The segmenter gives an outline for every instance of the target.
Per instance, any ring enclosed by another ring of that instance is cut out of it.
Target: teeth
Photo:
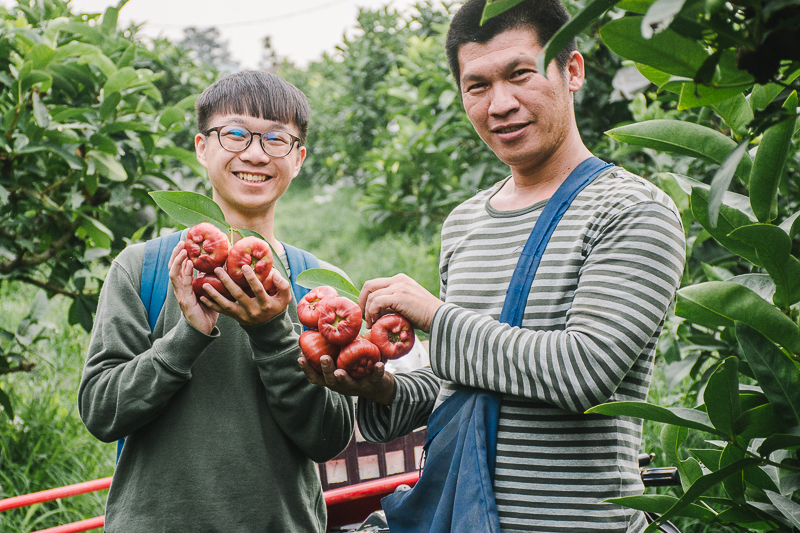
[[[237,177],[245,181],[257,183],[267,181],[268,177],[269,176],[251,174],[247,173],[240,172],[236,173]]]
[[[513,126],[505,128],[498,130],[499,133],[509,133],[515,131],[517,131],[523,127],[523,126],[519,125],[521,126]]]

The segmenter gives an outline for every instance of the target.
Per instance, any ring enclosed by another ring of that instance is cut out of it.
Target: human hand
[[[316,371],[305,357],[299,357],[298,362],[309,382],[326,387],[337,393],[350,396],[355,396],[376,402],[385,405],[390,405],[395,386],[393,374],[386,372],[382,362],[376,363],[372,375],[359,379],[352,379],[345,370],[337,369],[333,359],[327,355],[323,355],[320,359],[321,373]]]
[[[262,285],[252,268],[248,265],[243,265],[242,271],[250,289],[249,295],[244,289],[234,282],[226,271],[221,268],[216,268],[215,273],[226,287],[235,301],[231,301],[223,296],[210,285],[206,284],[204,287],[211,298],[201,297],[202,303],[220,313],[231,317],[244,326],[250,326],[265,323],[286,310],[291,299],[291,283],[283,277],[277,269],[273,268],[265,279]]]
[[[389,278],[378,278],[368,281],[364,284],[359,296],[359,305],[363,310],[367,328],[371,328],[374,322],[384,315],[393,313],[401,315],[411,322],[414,327],[425,332],[430,332],[433,317],[436,311],[444,302],[429,292],[417,282],[405,274],[398,274]]]
[[[180,241],[173,250],[168,263],[170,281],[178,303],[185,318],[197,329],[207,335],[212,332],[218,318],[218,312],[199,301],[192,288],[193,273],[194,269],[193,264],[188,258],[188,254],[184,246],[184,242]]]

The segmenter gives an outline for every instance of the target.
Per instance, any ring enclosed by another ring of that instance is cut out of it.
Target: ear
[[[194,141],[195,145],[196,156],[198,161],[203,167],[208,168],[206,157],[207,137],[202,134],[203,133],[198,133],[195,137]]]
[[[583,85],[585,77],[585,70],[584,59],[578,51],[572,51],[570,57],[570,59],[567,65],[568,84],[570,92],[577,92]]]
[[[305,146],[300,146],[297,151],[294,171],[292,177],[293,178],[297,176],[307,155],[307,151]]]

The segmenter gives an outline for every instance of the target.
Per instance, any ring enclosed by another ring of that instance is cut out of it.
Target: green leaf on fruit
[[[617,401],[603,404],[593,407],[586,411],[587,414],[595,413],[612,416],[629,416],[704,431],[719,436],[723,436],[722,432],[714,428],[707,414],[696,409],[680,408],[667,408],[644,402],[632,401]]]
[[[342,296],[347,298],[357,303],[360,291],[348,280],[337,272],[328,269],[320,268],[313,268],[300,273],[297,277],[297,283],[302,286],[311,289],[321,286],[331,286]]]
[[[204,222],[208,222],[214,225],[227,234],[232,229],[225,219],[222,210],[213,200],[199,193],[175,191],[154,191],[149,193],[159,207],[167,213],[174,221],[187,227],[191,227]]]

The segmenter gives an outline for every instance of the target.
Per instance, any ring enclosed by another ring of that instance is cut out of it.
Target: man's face
[[[299,171],[306,155],[306,149],[295,144],[289,154],[283,157],[271,157],[264,152],[256,135],[246,150],[236,153],[225,150],[221,145],[216,131],[206,136],[200,133],[195,136],[195,147],[198,160],[207,170],[213,189],[213,200],[225,210],[231,209],[238,212],[254,214],[273,208],[275,203],[286,190]],[[252,132],[283,131],[298,136],[299,132],[294,124],[286,124],[247,115],[216,115],[209,121],[209,127],[232,125],[243,126]]]
[[[514,29],[499,34],[485,44],[469,43],[461,46],[458,55],[461,70],[460,77],[463,104],[471,122],[480,136],[501,160],[515,171],[521,171],[541,164],[554,154],[570,135],[575,135],[572,93],[579,89],[583,81],[583,64],[581,55],[574,52],[566,74],[560,73],[554,61],[550,63],[547,79],[537,71],[536,61],[542,48],[538,43],[534,32],[526,29]]]

